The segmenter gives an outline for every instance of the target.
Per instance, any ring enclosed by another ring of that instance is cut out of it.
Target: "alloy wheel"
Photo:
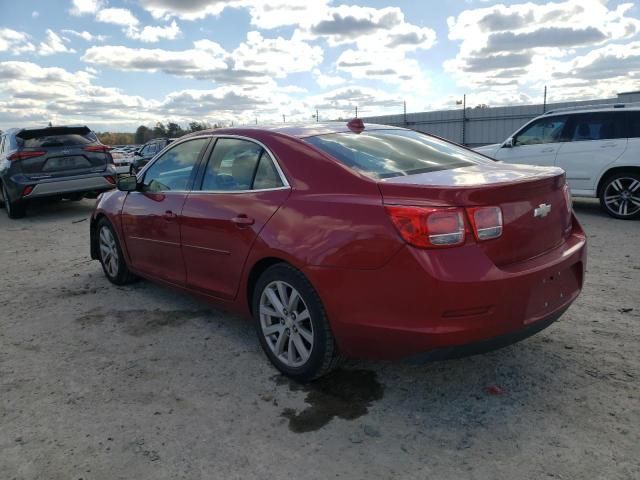
[[[632,177],[618,177],[608,183],[605,189],[603,199],[605,206],[613,213],[621,217],[632,217],[640,212],[640,180]]]
[[[100,230],[99,239],[99,245],[102,261],[105,269],[110,277],[117,277],[119,266],[119,255],[116,242],[111,231],[107,226],[103,226]]]
[[[291,285],[283,281],[273,281],[266,286],[261,294],[259,306],[259,314],[261,331],[269,347],[278,360],[288,367],[299,367],[303,365],[309,360],[314,344],[314,331],[309,309],[298,291]]]

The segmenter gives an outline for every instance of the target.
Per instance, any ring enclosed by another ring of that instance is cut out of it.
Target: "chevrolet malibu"
[[[340,357],[426,360],[478,353],[518,341],[545,328],[561,316],[579,294],[583,283],[586,255],[585,234],[573,214],[564,172],[558,168],[502,164],[439,138],[404,129],[354,122],[259,128],[232,128],[198,132],[173,142],[137,175],[121,179],[116,190],[101,195],[90,222],[92,258],[99,260],[109,281],[121,286],[140,276],[184,290],[220,307],[254,317],[258,338],[268,358],[282,373],[300,381],[310,381],[330,371]]]

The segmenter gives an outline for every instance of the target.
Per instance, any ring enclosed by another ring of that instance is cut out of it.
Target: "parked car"
[[[116,169],[117,174],[131,174],[131,166],[133,162],[134,157],[134,153],[128,149],[124,147],[115,147],[110,150]]]
[[[138,150],[134,154],[134,158],[130,167],[130,174],[135,175],[159,152],[163,150],[164,148],[175,140],[174,138],[156,138],[146,143]]]
[[[26,204],[32,199],[51,197],[79,200],[88,195],[95,195],[115,187],[115,170],[108,146],[101,144],[94,133],[87,126],[54,126],[56,127],[11,129],[0,135],[0,201],[10,218],[24,217]]]
[[[614,218],[627,219],[640,218],[640,106],[617,104],[592,107],[583,107],[551,111],[531,121],[518,130],[503,143],[476,148],[476,151],[505,162],[548,166],[555,165],[565,170],[572,195],[582,197],[598,197],[605,211]]]
[[[404,129],[353,122],[267,128],[232,128],[198,132],[181,138],[153,160],[139,175],[121,178],[116,191],[102,194],[90,221],[91,257],[100,261],[107,279],[119,286],[141,276],[174,286],[216,304],[254,317],[259,339],[268,358],[282,373],[304,382],[328,372],[341,356],[394,359],[408,356],[419,360],[477,353],[518,341],[552,324],[581,292],[586,262],[585,235],[573,214],[564,174],[560,168],[502,164],[436,137]]]

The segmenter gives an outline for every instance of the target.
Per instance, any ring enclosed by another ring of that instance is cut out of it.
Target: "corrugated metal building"
[[[402,126],[416,130],[434,134],[469,146],[477,146],[502,142],[522,125],[543,113],[544,104],[486,108],[466,108],[466,119],[463,120],[463,109],[413,113],[367,117],[362,117],[365,122]],[[630,102],[640,102],[640,91],[617,94],[617,98],[602,99],[586,101],[555,103],[546,105],[546,111],[567,107],[613,103]]]

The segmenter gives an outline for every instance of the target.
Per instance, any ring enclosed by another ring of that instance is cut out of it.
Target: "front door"
[[[552,166],[555,164],[557,152],[562,145],[564,128],[567,120],[567,116],[552,116],[541,118],[527,125],[512,137],[512,147],[502,147],[496,153],[495,158],[509,163],[524,164],[543,166]]]
[[[190,288],[221,298],[230,299],[236,296],[244,264],[251,248],[262,228],[288,196],[290,191],[285,179],[280,173],[269,153],[259,145],[247,139],[229,138],[218,138],[203,175],[199,192],[196,188],[189,194],[182,211],[182,244],[187,276],[187,284]]]
[[[177,144],[158,158],[145,174],[140,191],[128,193],[122,211],[122,218],[125,241],[132,266],[136,271],[182,286],[186,278],[180,243],[180,214],[195,175],[195,167],[209,140],[208,138],[198,138]]]

